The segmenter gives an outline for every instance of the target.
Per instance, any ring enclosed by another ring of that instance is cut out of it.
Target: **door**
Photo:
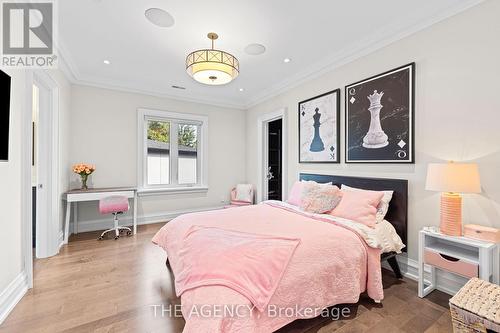
[[[283,172],[282,167],[283,163],[282,158],[282,119],[281,118],[269,122],[267,128],[267,176],[266,174],[267,182],[267,200],[282,200],[282,174]]]
[[[38,124],[38,116],[40,104],[39,95],[39,88],[34,82],[32,92],[32,152],[31,157],[32,165],[31,163],[32,189],[32,244],[33,248],[36,248],[37,216],[37,193],[38,181],[37,174],[38,152],[38,140],[37,136]]]
[[[41,73],[34,74],[32,101],[34,129],[33,133],[32,172],[32,186],[35,187],[32,211],[35,220],[32,228],[37,258],[44,258],[58,253],[59,247],[59,216],[58,212],[59,200],[57,195],[58,173],[57,167],[58,155],[57,151],[58,147],[57,125],[55,123],[57,116],[55,109],[57,105],[57,99],[54,94],[55,90],[52,80]]]

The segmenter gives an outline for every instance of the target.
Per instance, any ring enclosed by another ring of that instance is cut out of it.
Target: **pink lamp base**
[[[462,211],[461,207],[462,203],[462,198],[460,194],[447,192],[441,194],[441,206],[440,229],[441,233],[452,236],[462,236]]]

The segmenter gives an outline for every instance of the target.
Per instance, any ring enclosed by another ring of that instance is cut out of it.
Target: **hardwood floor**
[[[60,254],[52,258],[36,260],[34,270],[34,288],[30,290],[0,327],[1,332],[181,332],[184,325],[183,318],[154,317],[154,305],[169,304],[181,304],[173,291],[173,280],[165,266],[165,256],[162,250],[151,244],[150,240],[162,224],[139,226],[138,236],[124,237],[116,241],[112,239],[97,241],[98,232],[80,234],[71,238],[69,244],[62,249]],[[335,322],[330,318],[317,317],[313,319],[296,321],[283,328],[279,332],[307,333],[318,332],[413,332],[451,332],[451,321],[447,305],[449,295],[435,291],[426,299],[418,299],[416,283],[409,280],[396,280],[390,271],[384,271],[385,300],[378,306],[364,295],[356,305],[348,305],[352,316]]]

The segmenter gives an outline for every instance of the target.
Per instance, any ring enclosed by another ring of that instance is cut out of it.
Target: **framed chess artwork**
[[[345,87],[345,141],[346,163],[414,163],[414,97],[415,63],[411,63],[375,76],[349,85]]]
[[[340,163],[340,89],[337,89],[311,98],[298,103],[299,157],[299,163]]]

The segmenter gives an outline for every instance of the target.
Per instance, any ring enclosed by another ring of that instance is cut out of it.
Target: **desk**
[[[78,234],[78,202],[93,201],[97,201],[105,197],[117,195],[126,197],[133,200],[133,234],[136,234],[137,228],[137,189],[132,187],[119,187],[115,188],[96,188],[85,190],[78,189],[69,191],[63,194],[63,198],[66,202],[66,210],[64,230],[64,243],[67,244],[69,235],[69,226],[72,206],[74,206],[74,233]]]

